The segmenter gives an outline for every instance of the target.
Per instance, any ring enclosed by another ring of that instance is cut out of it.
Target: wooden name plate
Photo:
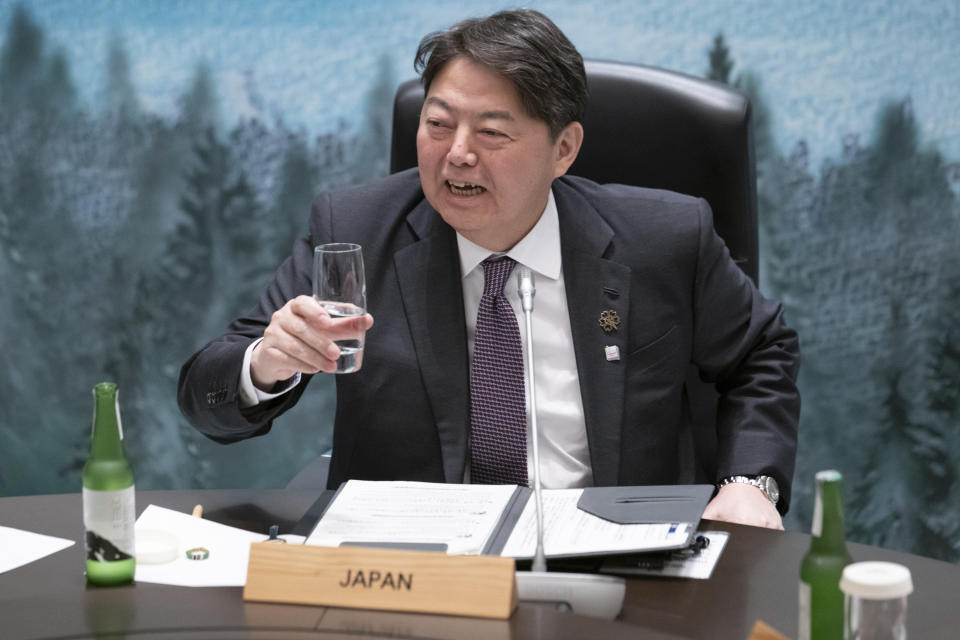
[[[451,556],[444,553],[355,547],[325,547],[262,542],[251,544],[244,600],[447,614],[508,619],[516,607],[517,597],[514,559],[485,556]]]

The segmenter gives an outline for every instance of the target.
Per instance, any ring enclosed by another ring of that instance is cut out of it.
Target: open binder
[[[326,492],[311,507],[293,531],[308,538],[306,544],[326,546],[363,546],[443,551],[453,554],[481,554],[525,559],[533,556],[535,545],[535,519],[531,488],[501,485],[462,485],[409,482],[378,482],[349,480],[335,492]],[[690,544],[703,511],[713,492],[712,485],[672,485],[660,486],[609,487],[544,491],[545,547],[547,558],[569,558],[630,554],[683,548]]]

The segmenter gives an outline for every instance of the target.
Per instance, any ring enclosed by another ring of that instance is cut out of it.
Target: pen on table
[[[186,556],[188,560],[199,561],[208,559],[210,555],[210,551],[208,548],[200,546],[186,550]],[[202,518],[203,508],[202,504],[196,504],[192,512],[192,517],[198,518]]]

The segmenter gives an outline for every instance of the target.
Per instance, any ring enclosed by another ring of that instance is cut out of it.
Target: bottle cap
[[[842,575],[839,586],[842,591],[851,596],[863,599],[874,600],[896,599],[907,596],[913,591],[913,587],[910,570],[903,565],[887,562],[871,561],[850,564],[843,569]]]
[[[815,475],[815,479],[820,482],[830,482],[837,481],[842,479],[842,475],[839,471],[830,469],[832,470],[824,470],[818,471]]]
[[[136,548],[135,555],[137,564],[161,564],[174,561],[177,557],[179,542],[176,536],[165,531],[157,530],[143,530],[137,529],[135,535],[135,544]]]
[[[110,394],[116,391],[117,387],[116,383],[112,382],[101,382],[96,384],[93,390],[95,395],[101,395]]]

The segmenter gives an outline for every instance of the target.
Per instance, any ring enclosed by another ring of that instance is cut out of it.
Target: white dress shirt
[[[538,222],[525,237],[506,253],[488,251],[457,234],[461,266],[463,295],[469,353],[471,363],[476,331],[476,318],[484,283],[482,261],[492,255],[506,255],[533,271],[536,289],[532,319],[534,338],[535,380],[540,434],[539,447],[542,487],[547,488],[569,488],[591,486],[592,475],[585,423],[561,262],[559,220],[552,189],[546,207]],[[255,388],[250,373],[250,355],[258,340],[248,346],[241,371],[240,388],[240,405],[246,408],[285,393],[300,382],[300,374],[296,375],[285,388],[274,393],[267,393]],[[520,304],[515,270],[505,287],[505,294],[516,314],[523,345],[525,370],[527,344],[525,322]],[[528,477],[533,484],[530,406],[530,390],[525,388],[527,398],[528,432]]]
[[[484,283],[482,261],[492,255],[505,255],[533,270],[536,290],[532,315],[538,424],[540,431],[539,449],[542,487],[547,488],[567,488],[588,486],[593,483],[583,409],[562,270],[559,223],[555,200],[551,190],[544,213],[530,232],[507,252],[492,252],[457,234],[461,266],[463,294],[469,352],[471,361],[474,347],[477,313]],[[520,303],[515,269],[504,291],[517,317],[523,344],[525,370],[527,361],[526,324]],[[533,483],[530,407],[529,389],[525,389],[527,398],[528,432],[528,479]]]

